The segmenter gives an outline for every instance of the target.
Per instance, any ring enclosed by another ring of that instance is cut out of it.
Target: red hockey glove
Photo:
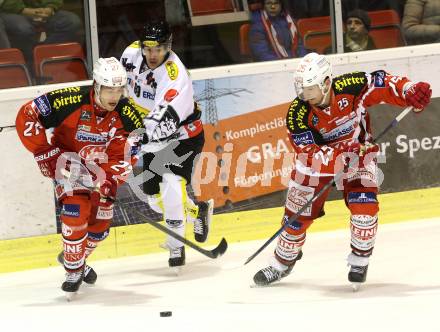
[[[360,168],[364,167],[370,162],[374,159],[379,151],[379,146],[370,142],[362,143],[356,142],[358,143],[350,143],[345,151],[351,153],[353,153],[359,156],[359,158],[357,162],[354,161],[352,157],[348,156],[345,158],[344,163],[347,168],[347,173],[354,173]]]
[[[91,198],[95,205],[106,207],[112,206],[116,198],[117,187],[117,183],[112,177],[108,176],[103,182],[101,182],[93,193]]]
[[[39,166],[41,173],[45,176],[53,179],[55,178],[56,166],[58,158],[63,152],[57,147],[51,146],[50,148],[35,154],[34,153],[34,158]]]
[[[414,107],[413,111],[417,113],[421,112],[430,102],[432,91],[429,84],[425,82],[419,82],[414,84],[407,90],[405,94],[405,98],[407,105]]]
[[[362,157],[370,153],[375,153],[376,155],[379,151],[379,145],[368,142],[364,143],[360,143],[359,142],[355,143],[350,143],[346,151],[354,153]]]

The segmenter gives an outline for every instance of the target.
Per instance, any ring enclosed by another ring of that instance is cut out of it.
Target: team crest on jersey
[[[172,61],[167,61],[165,65],[168,75],[171,80],[176,80],[178,76],[178,68],[176,64]]]
[[[38,98],[34,99],[33,104],[39,113],[44,117],[48,116],[51,112],[51,109],[50,104],[46,96],[45,95],[41,95],[43,96],[37,97]]]
[[[84,147],[78,152],[78,153],[81,158],[85,160],[91,160],[96,158],[97,159],[101,158],[104,154],[106,150],[106,146],[104,145],[89,145]]]

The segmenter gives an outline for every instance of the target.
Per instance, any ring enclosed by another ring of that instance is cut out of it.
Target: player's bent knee
[[[362,191],[360,192],[352,192],[348,193],[347,201],[349,209],[352,215],[363,214],[367,214],[371,216],[376,216],[379,210],[379,205],[377,200],[377,196],[375,192]]]
[[[313,219],[307,219],[300,216],[299,218],[298,218],[294,221],[290,223],[290,225],[285,228],[285,231],[290,234],[295,235],[299,235],[305,233],[307,229],[308,229],[313,222]],[[290,216],[287,214],[285,214],[282,220],[283,225],[287,224]]]
[[[87,223],[90,216],[91,204],[87,196],[79,195],[77,196],[70,196],[63,199],[62,203],[62,207],[60,215],[61,222],[62,234],[65,239],[76,239],[81,238],[85,236],[87,232]]]

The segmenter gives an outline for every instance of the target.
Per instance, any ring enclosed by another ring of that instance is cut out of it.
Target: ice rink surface
[[[94,262],[89,263],[99,273],[96,286],[83,284],[76,298],[69,304],[60,288],[65,275],[61,267],[34,270],[0,275],[0,331],[200,331],[354,331],[440,331],[440,259],[440,218],[395,224],[380,225],[374,253],[370,261],[368,279],[358,292],[353,292],[347,278],[348,269],[345,259],[349,252],[349,230],[308,234],[303,259],[298,262],[292,274],[269,288],[252,288],[252,276],[261,268],[266,266],[274,243],[248,265],[242,265],[250,255],[263,244],[264,240],[232,244],[224,256],[212,261],[187,247],[187,265],[177,277],[167,266],[168,253],[155,254]],[[160,311],[172,311],[172,317],[159,317]]]

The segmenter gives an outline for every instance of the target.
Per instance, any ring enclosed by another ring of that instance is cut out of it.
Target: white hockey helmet
[[[99,101],[101,86],[112,87],[122,87],[126,86],[127,82],[127,74],[125,69],[121,63],[114,57],[108,58],[100,58],[95,62],[93,70],[93,76],[95,92],[98,100]]]
[[[303,92],[303,88],[318,85],[323,93],[324,94],[328,93],[328,91],[325,91],[325,80],[328,78],[332,79],[332,67],[330,63],[327,58],[323,55],[318,54],[312,52],[303,57],[299,64],[294,73],[294,83],[297,95],[300,99],[304,99]]]
[[[114,57],[108,58],[99,58],[95,63],[93,71],[93,80],[100,85],[111,87],[119,87],[127,85],[127,75],[125,69],[119,61]]]

